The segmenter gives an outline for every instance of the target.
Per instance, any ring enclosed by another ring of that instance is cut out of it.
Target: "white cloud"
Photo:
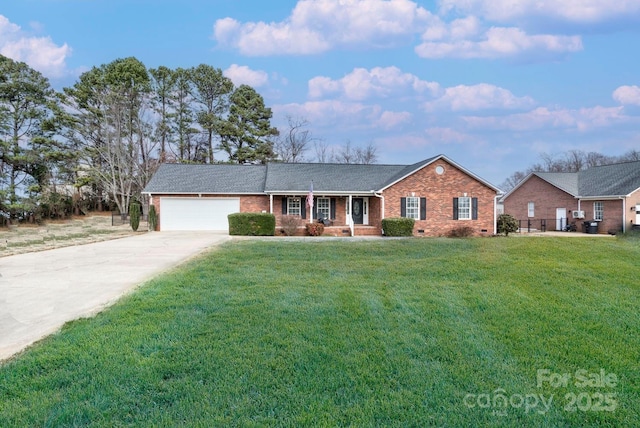
[[[601,23],[613,19],[626,19],[630,16],[638,17],[640,13],[640,3],[636,0],[618,0],[614,1],[592,0],[507,0],[440,0],[440,7],[443,12],[455,11],[467,14],[478,15],[490,20],[501,22],[510,22],[517,20],[529,19],[531,17],[543,17],[581,24]]]
[[[595,107],[578,109],[574,110],[568,109],[550,109],[546,107],[539,107],[529,112],[502,116],[481,117],[477,116],[469,116],[462,118],[471,128],[516,131],[535,131],[557,129],[573,130],[584,132],[598,128],[605,128],[634,120],[623,114],[623,107],[605,107],[597,106]]]
[[[612,95],[613,99],[621,104],[626,105],[640,105],[640,87],[634,85],[632,86],[620,86],[614,91]]]
[[[356,48],[360,46],[376,46],[381,47],[394,46],[401,40],[409,40],[415,34],[423,31],[428,21],[436,19],[432,14],[412,1],[404,0],[300,0],[288,18],[284,21],[271,23],[259,22],[241,23],[231,18],[218,19],[214,25],[214,37],[221,46],[236,48],[244,55],[257,56],[301,54],[317,54],[336,47],[345,48]]]
[[[394,96],[413,96],[423,94],[435,94],[439,89],[439,85],[434,82],[425,81],[412,74],[402,72],[398,67],[376,67],[369,70],[362,68],[357,68],[339,80],[334,80],[323,76],[315,77],[309,81],[309,96],[313,98],[320,98],[330,95],[338,94],[349,100],[364,100],[374,98],[388,98]]]
[[[234,85],[238,86],[245,84],[257,88],[263,86],[268,83],[269,78],[267,73],[263,71],[250,69],[248,66],[240,66],[236,64],[232,64],[228,69],[224,70],[223,74],[233,81]]]
[[[71,49],[66,43],[61,46],[55,44],[50,37],[36,37],[30,36],[26,33],[17,25],[12,23],[5,17],[0,14],[0,54],[10,58],[16,61],[24,62],[34,69],[39,71],[49,77],[59,77],[67,74],[66,65],[66,60],[71,54]]]
[[[411,122],[413,115],[408,112],[400,112],[384,111],[380,116],[376,126],[386,130],[390,130],[398,127],[401,125]]]
[[[273,106],[274,113],[283,116],[289,115],[303,117],[315,126],[322,128],[349,130],[357,129],[362,130],[379,129],[388,130],[409,122],[413,116],[407,112],[396,112],[385,110],[377,104],[367,104],[336,100],[324,100],[320,101],[310,101],[301,104],[296,103]]]
[[[492,27],[484,33],[475,37],[471,30],[477,30],[477,27],[468,26],[463,34],[470,38],[460,38],[455,29],[443,29],[438,40],[433,34],[427,31],[423,36],[423,43],[415,47],[416,53],[421,57],[429,59],[450,57],[459,58],[503,58],[523,56],[550,55],[561,56],[565,54],[582,50],[582,42],[579,36],[550,35],[546,34],[530,35],[520,29],[513,27]]]
[[[490,84],[482,83],[474,86],[460,85],[453,87],[446,88],[441,96],[437,99],[431,102],[425,103],[425,107],[427,111],[433,111],[437,109],[449,109],[453,111],[478,110],[493,109],[518,109],[533,106],[534,100],[529,97],[517,97],[508,90]]]

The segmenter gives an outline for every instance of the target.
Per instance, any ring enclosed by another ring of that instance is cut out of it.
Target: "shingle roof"
[[[579,186],[580,196],[584,197],[595,196],[618,196],[627,195],[640,188],[640,161],[630,162],[594,167],[579,173]]]
[[[268,165],[268,172],[265,187],[265,192],[304,192],[308,191],[312,180],[314,192],[368,192],[380,190],[389,179],[405,169],[406,165],[371,165],[349,164],[292,164],[274,163]]]
[[[558,173],[538,172],[534,173],[534,174],[562,190],[572,195],[577,196],[579,192],[578,181],[578,173]]]
[[[162,164],[144,189],[142,193],[187,194],[207,193],[215,194],[307,193],[313,181],[313,192],[328,193],[369,193],[382,190],[436,160],[442,158],[465,171],[483,183],[497,191],[498,189],[443,156],[439,155],[410,165],[351,164],[303,163],[271,163],[267,165],[191,164]]]
[[[267,167],[263,165],[189,164],[162,164],[144,189],[143,193],[203,193],[250,194],[263,193]],[[239,177],[244,178],[239,181]]]
[[[623,196],[627,195],[640,188],[640,161],[622,163],[593,167],[583,171],[571,173],[552,173],[538,172],[532,174],[539,177],[575,197],[592,197]]]

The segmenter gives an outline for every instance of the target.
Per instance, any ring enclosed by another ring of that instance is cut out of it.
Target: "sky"
[[[542,153],[558,157],[572,149],[615,156],[640,148],[640,0],[262,0],[4,0],[0,6],[0,54],[26,63],[46,76],[55,90],[74,85],[81,73],[119,58],[136,57],[148,67],[188,68],[204,63],[220,69],[237,85],[248,84],[257,89],[273,112],[272,124],[284,129],[288,117],[306,120],[313,138],[328,147],[374,146],[381,164],[410,164],[441,153],[498,187],[510,175],[540,162]],[[306,155],[313,161],[315,154],[312,145]]]

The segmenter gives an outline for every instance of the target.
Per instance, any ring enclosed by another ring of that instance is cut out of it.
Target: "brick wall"
[[[565,208],[567,213],[567,217],[571,220],[572,211],[578,209],[578,201],[571,195],[563,191],[534,175],[531,177],[504,200],[504,212],[511,215],[518,220],[528,221],[528,202],[534,202],[534,217],[529,218],[534,221],[545,219],[549,228],[555,228],[556,208]]]
[[[543,219],[547,220],[547,230],[555,230],[556,208],[565,208],[569,223],[576,221],[577,231],[582,231],[583,222],[594,219],[594,200],[579,200],[536,176],[532,176],[504,200],[504,212],[511,215],[517,219],[525,221],[531,219],[535,227],[539,226],[539,220]],[[599,224],[598,233],[606,233],[611,230],[620,230],[622,226],[622,200],[602,200],[604,208],[603,219]],[[584,211],[584,219],[572,219],[572,213],[575,209]],[[534,202],[534,217],[528,218],[528,202]]]
[[[385,205],[385,217],[400,217],[401,203],[401,198],[409,196],[425,197],[427,201],[427,207],[426,220],[415,220],[414,235],[439,236],[445,235],[451,230],[459,227],[470,226],[477,235],[490,235],[494,233],[494,204],[496,192],[459,169],[441,159],[434,163],[427,166],[384,191]],[[466,193],[467,197],[478,198],[478,220],[453,220],[453,197],[462,197]],[[444,174],[436,174],[436,166],[444,166]],[[425,231],[420,234],[419,230]]]

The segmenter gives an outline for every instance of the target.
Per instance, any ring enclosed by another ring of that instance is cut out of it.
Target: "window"
[[[535,203],[533,202],[529,202],[528,205],[528,217],[535,217]]]
[[[291,197],[293,198],[288,198],[287,213],[289,215],[293,215],[297,216],[301,215],[301,198],[297,197]]]
[[[603,220],[603,216],[604,206],[603,202],[594,202],[594,220],[601,221]]]
[[[425,220],[427,212],[427,201],[425,197],[417,197],[414,196],[410,197],[401,197],[400,216],[407,218],[412,218],[416,220]]]
[[[420,220],[420,206],[418,197],[406,197],[406,213],[405,217]]]
[[[319,218],[330,218],[330,199],[328,198],[317,198],[316,200],[317,216]]]
[[[458,220],[469,220],[472,218],[471,213],[471,197],[458,197]]]

